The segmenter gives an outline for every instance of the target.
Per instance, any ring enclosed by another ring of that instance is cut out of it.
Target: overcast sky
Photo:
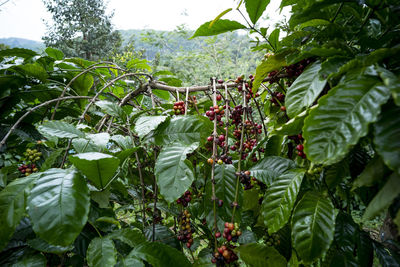
[[[221,12],[230,7],[235,8],[238,1],[230,0],[127,0],[109,0],[108,11],[114,10],[113,23],[116,29],[142,29],[173,30],[179,25],[185,24],[190,29],[195,29],[205,22],[213,19]],[[43,20],[51,21],[51,16],[47,12],[41,0],[12,0],[0,8],[0,38],[9,37],[18,37],[40,41],[46,30]],[[263,22],[271,25],[283,17],[279,13],[280,0],[272,0],[264,15],[268,14],[272,19],[268,22]],[[233,11],[224,17],[228,19],[235,19],[243,23],[240,16],[237,12]],[[284,10],[281,14],[288,14],[288,10]]]

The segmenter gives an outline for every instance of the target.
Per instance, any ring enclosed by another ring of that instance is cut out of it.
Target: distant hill
[[[42,42],[32,40],[21,38],[9,37],[11,38],[0,38],[0,43],[4,44],[12,48],[17,47],[29,49],[39,52],[43,50],[45,46],[44,45]]]

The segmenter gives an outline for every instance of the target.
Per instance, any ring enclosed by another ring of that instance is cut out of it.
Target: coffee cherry
[[[216,98],[217,101],[221,101],[222,97],[221,95],[217,95]]]
[[[210,158],[207,160],[208,164],[212,165],[214,162],[215,161],[211,158]]]
[[[221,233],[220,232],[216,232],[215,235],[216,238],[220,238],[221,237]]]
[[[209,136],[207,139],[208,142],[212,142],[214,138],[212,137],[214,136]]]
[[[304,147],[302,144],[300,144],[296,146],[296,149],[299,151],[303,151]]]
[[[223,206],[223,200],[219,199],[218,202],[218,206],[221,207]]]
[[[282,111],[286,111],[286,107],[285,106],[281,106],[280,109]]]

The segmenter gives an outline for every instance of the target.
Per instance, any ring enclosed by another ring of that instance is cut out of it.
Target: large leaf
[[[399,267],[400,265],[400,255],[395,252],[392,250],[387,248],[381,244],[375,241],[372,242],[376,254],[382,267]]]
[[[126,115],[121,107],[117,104],[109,101],[103,100],[104,101],[99,101],[95,102],[96,106],[100,107],[104,113],[105,112],[107,114],[120,119],[123,120],[126,118]]]
[[[181,252],[176,249],[162,243],[156,242],[147,242],[132,250],[128,257],[132,257],[139,258],[143,260],[148,262],[155,267],[160,267],[181,266],[179,267],[191,266],[191,265],[187,258]]]
[[[56,60],[62,60],[64,58],[64,54],[63,52],[59,50],[54,48],[49,47],[45,49],[46,54]]]
[[[149,226],[144,229],[144,234],[147,240],[151,242],[154,239],[155,242],[160,242],[180,250],[181,246],[180,243],[177,238],[175,234],[166,226],[164,225],[156,224],[154,229],[155,231],[153,236],[153,225]]]
[[[200,36],[208,36],[217,35],[225,32],[232,31],[239,29],[243,29],[247,27],[243,25],[238,22],[229,20],[220,19],[220,20],[215,21],[212,26],[213,27],[209,27],[212,21],[207,22],[203,24],[199,27],[191,38],[197,37]]]
[[[72,243],[81,231],[87,221],[90,203],[89,191],[85,181],[81,175],[74,169],[49,169],[38,179],[28,198],[29,215],[32,221],[33,229],[38,236],[49,243],[54,245],[67,246]]]
[[[186,154],[193,152],[198,147],[199,143],[197,142],[190,145],[185,145],[179,142],[175,142],[163,148],[160,153],[155,164],[155,173],[158,186],[159,186],[161,195],[163,195],[167,202],[172,202],[181,196],[191,185],[194,180],[194,176],[191,164],[186,158]]]
[[[396,106],[392,103],[388,103],[387,105],[383,106],[382,113],[378,121],[374,125],[374,139],[375,147],[378,153],[382,156],[383,160],[388,167],[399,174],[400,174],[400,126],[399,128],[400,122],[400,106]]]
[[[16,66],[11,69],[16,69],[14,70],[21,73],[25,76],[30,76],[38,79],[42,81],[45,81],[48,77],[48,75],[45,69],[39,64],[35,62],[36,63],[32,63],[21,65]]]
[[[16,262],[11,265],[13,267],[43,267],[47,266],[46,262],[46,258],[44,255],[40,254],[35,254],[33,255],[25,255],[21,258],[19,258]]]
[[[39,238],[34,238],[36,239],[29,240],[27,241],[28,245],[36,250],[43,252],[49,253],[62,254],[68,251],[73,249],[73,246],[71,246],[65,247],[52,245]]]
[[[109,183],[112,179],[119,165],[119,159],[110,155],[96,152],[89,152],[70,156],[70,160],[74,165],[77,168],[99,189],[105,189]]]
[[[52,136],[60,138],[70,138],[83,137],[85,136],[83,132],[79,131],[76,127],[68,123],[61,121],[49,121],[39,126],[38,127],[38,131],[43,134],[47,136]]]
[[[393,99],[397,106],[400,106],[400,79],[393,73],[384,68],[378,67],[377,69],[379,74],[385,85],[389,87],[391,91]]]
[[[270,134],[285,135],[296,135],[301,132],[301,130],[304,124],[304,120],[307,116],[308,114],[308,110],[302,112],[293,118],[291,119],[286,123],[278,128],[273,130]]]
[[[264,224],[267,226],[269,235],[279,230],[289,221],[300,187],[305,171],[302,169],[292,169],[278,176],[267,190],[266,196],[263,202],[261,212],[264,220]]]
[[[141,138],[148,134],[148,133],[156,128],[160,124],[165,121],[168,117],[169,116],[141,116],[135,123],[135,130]]]
[[[262,15],[270,1],[271,0],[246,0],[245,3],[246,10],[252,23],[255,24]]]
[[[393,173],[389,178],[389,180],[385,183],[384,187],[380,190],[368,205],[366,209],[364,214],[363,219],[366,220],[370,219],[376,216],[381,212],[388,208],[393,201],[400,193],[400,187],[398,186],[400,183],[400,177],[397,173]]]
[[[215,165],[215,173],[214,180],[215,178],[216,198],[223,200],[223,203],[225,203],[222,208],[224,210],[224,214],[219,214],[227,221],[231,219],[232,213],[232,209],[230,204],[234,202],[235,198],[236,181],[237,177],[235,174],[236,171],[233,165],[221,164],[223,165]],[[238,203],[240,207],[242,200],[242,195],[243,190],[241,186],[240,186],[238,194]]]
[[[102,132],[104,133],[87,134],[87,138],[91,140],[95,146],[99,147],[103,149],[106,149],[109,141],[110,139],[110,135],[107,133]]]
[[[255,267],[285,267],[287,263],[285,258],[273,247],[268,247],[263,244],[254,243],[243,245],[237,248],[240,257],[248,266]]]
[[[287,91],[285,103],[287,110],[288,116],[292,118],[299,114],[303,109],[311,105],[316,99],[319,95],[323,89],[326,83],[326,79],[321,79],[318,72],[320,71],[321,67],[321,62],[314,62],[312,65],[308,66],[305,70],[293,83],[288,89]]]
[[[205,117],[197,116],[181,116],[172,119],[169,123],[167,122],[162,123],[154,132],[154,136],[155,140],[158,145],[168,144],[175,141],[179,141],[184,143],[189,144],[200,141],[201,143],[205,142],[207,137],[212,131],[213,124]]]
[[[117,261],[116,260],[117,252],[114,245],[113,240],[106,238],[95,237],[90,243],[87,252],[87,262],[90,267],[95,266],[95,267],[100,266],[110,266],[110,267],[115,265]]]
[[[315,163],[319,163],[329,165],[338,162],[344,157],[351,147],[357,143],[359,139],[367,134],[369,123],[376,121],[378,115],[380,111],[380,106],[387,101],[390,95],[387,87],[383,86],[376,78],[360,75],[358,79],[344,81],[334,88],[326,95],[319,100],[319,105],[310,111],[310,115],[305,120],[303,130],[303,136],[305,140],[304,150],[308,159]]]
[[[293,245],[301,259],[306,263],[310,263],[323,255],[328,249],[334,237],[335,223],[335,210],[330,200],[324,196],[314,192],[307,192],[296,206],[292,218],[292,231]]]
[[[38,178],[39,174],[33,174],[25,178],[17,179],[7,185],[0,193],[0,250],[5,247],[23,216],[25,212],[26,205],[25,201],[26,199],[27,191],[36,179]]]
[[[269,156],[271,157],[266,157],[250,169],[252,176],[266,184],[269,185],[280,175],[286,171],[295,167],[296,165],[292,160],[276,156]]]
[[[387,172],[387,169],[384,164],[381,157],[377,156],[370,161],[363,171],[357,178],[353,183],[352,191],[353,190],[357,188],[365,186],[368,187],[372,186],[379,181],[381,181],[384,177]]]

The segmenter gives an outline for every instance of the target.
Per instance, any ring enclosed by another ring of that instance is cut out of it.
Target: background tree
[[[47,35],[42,38],[47,46],[55,47],[61,50],[68,56],[77,56],[91,60],[106,57],[113,50],[119,47],[121,43],[121,38],[119,33],[113,30],[111,19],[114,14],[106,15],[106,6],[103,1],[75,0],[43,0],[47,9],[52,15],[53,23],[47,25],[48,29]]]

